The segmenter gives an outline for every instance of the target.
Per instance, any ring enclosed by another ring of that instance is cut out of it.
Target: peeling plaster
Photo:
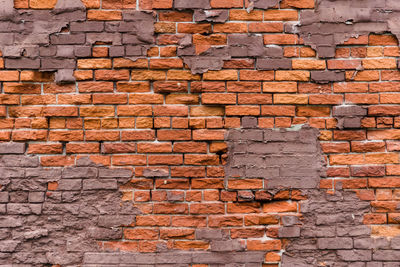
[[[132,171],[128,169],[112,169],[93,163],[87,158],[82,158],[78,160],[75,166],[60,168],[41,168],[38,156],[26,156],[22,154],[24,143],[15,143],[8,146],[9,154],[0,156],[0,264],[8,264],[14,266],[18,264],[29,264],[29,266],[42,266],[48,264],[59,264],[65,266],[81,266],[85,252],[100,252],[97,241],[122,239],[122,226],[131,224],[140,211],[129,202],[121,202],[121,193],[118,188],[129,181],[132,176]]]
[[[91,47],[97,42],[105,42],[111,44],[110,53],[112,57],[142,57],[146,56],[148,48],[155,43],[153,26],[155,19],[151,12],[137,11],[123,11],[124,20],[120,22],[86,21],[86,8],[80,0],[59,0],[53,10],[35,10],[23,9],[15,10],[13,0],[0,0],[0,46],[5,62],[5,69],[27,69],[43,71],[61,71],[56,76],[56,83],[69,83],[74,82],[73,71],[77,68],[77,58],[91,57]]]
[[[361,0],[357,1],[351,0],[317,0],[315,9],[305,10],[300,10],[300,25],[296,26],[294,31],[298,33],[303,38],[306,45],[310,45],[312,48],[316,49],[320,57],[334,57],[336,46],[344,43],[352,37],[357,38],[362,35],[367,35],[371,33],[383,33],[390,32],[400,38],[400,2],[395,0],[379,0],[381,1]]]

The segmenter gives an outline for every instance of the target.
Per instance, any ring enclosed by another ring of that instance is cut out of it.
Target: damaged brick
[[[0,182],[1,186],[0,197],[6,204],[6,210],[1,212],[0,227],[2,232],[6,231],[0,242],[0,263],[7,265],[25,264],[34,265],[58,264],[63,265],[81,265],[85,252],[95,252],[99,250],[96,240],[110,240],[122,238],[122,225],[129,225],[140,211],[127,202],[121,202],[121,194],[118,189],[118,185],[124,185],[132,176],[132,172],[125,169],[110,169],[90,162],[84,159],[78,160],[76,166],[67,168],[44,168],[39,166],[37,157],[24,155],[24,143],[5,143],[0,145],[0,151],[6,149],[19,155],[0,155]],[[49,183],[56,184],[54,188],[49,187]]]
[[[391,32],[399,38],[398,14],[400,5],[398,1],[360,1],[356,3],[351,0],[337,0],[333,1],[327,0],[318,0],[315,5],[315,9],[303,10],[300,11],[300,24],[296,27],[299,34],[304,40],[305,44],[310,45],[317,50],[319,57],[330,58],[335,56],[336,46],[344,43],[351,38],[357,38],[363,35],[368,35],[371,33],[380,33]]]
[[[118,56],[125,57],[133,56],[138,57],[146,56],[147,51],[154,42],[154,18],[152,13],[141,11],[125,11],[123,14],[124,22],[104,22],[86,21],[86,8],[80,0],[58,0],[54,10],[14,10],[14,0],[2,0],[0,12],[0,25],[2,25],[2,32],[0,36],[0,49],[3,54],[6,69],[29,69],[43,71],[57,71],[56,78],[56,83],[72,83],[76,81],[72,71],[76,69],[78,58],[90,56],[90,47],[99,41],[112,43],[113,47],[124,45]],[[70,33],[61,31],[69,26]],[[82,49],[83,45],[87,47],[86,53]],[[106,24],[106,31],[102,30]]]
[[[337,124],[337,128],[341,129],[352,128],[360,128],[361,126],[361,121],[367,114],[367,109],[361,106],[353,105],[340,105],[342,106],[337,106],[333,107],[332,113],[333,117],[337,118],[338,123]]]

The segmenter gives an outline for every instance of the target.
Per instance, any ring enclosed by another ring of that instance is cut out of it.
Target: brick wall
[[[299,0],[0,0],[0,266],[180,266],[203,267],[238,266],[248,267],[335,266],[382,267],[400,266],[400,75],[398,69],[400,50],[397,36],[400,31],[397,19],[400,5],[397,1]]]

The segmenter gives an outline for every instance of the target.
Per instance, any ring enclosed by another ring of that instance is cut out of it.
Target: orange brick
[[[204,80],[237,80],[238,78],[238,74],[236,70],[222,70],[220,71],[210,71],[206,72],[203,76]]]
[[[4,82],[5,81],[18,81],[19,79],[19,72],[17,71],[0,71],[0,81]]]
[[[62,167],[69,166],[73,165],[75,162],[75,156],[42,156],[40,160],[42,166]]]
[[[206,36],[200,34],[197,34],[193,35],[193,44],[198,45],[224,45],[227,43],[227,39],[226,35],[220,34],[213,34]]]
[[[234,215],[226,216],[228,215],[222,216],[215,215],[213,216],[209,216],[209,226],[215,228],[213,227],[217,228],[231,226],[242,226],[243,224],[243,217],[241,216],[232,216]]]
[[[79,59],[77,65],[78,63],[78,68],[83,69],[94,69],[111,68],[111,59],[106,59],[101,58],[97,59]]]
[[[225,130],[206,130],[200,129],[202,130],[193,130],[193,140],[224,140],[224,138]]]
[[[182,106],[155,106],[153,109],[153,114],[156,116],[187,116],[188,114],[188,107]]]
[[[262,21],[263,19],[263,12],[259,10],[254,10],[249,13],[245,10],[233,9],[231,10],[230,11],[230,15],[229,20],[231,20],[236,21],[234,20],[243,21]]]
[[[180,70],[168,70],[167,75],[167,79],[170,80],[200,80],[200,75],[193,75],[190,71]]]
[[[211,7],[214,8],[242,8],[243,6],[243,1],[239,0],[211,0],[210,3]]]
[[[346,74],[346,79],[347,81],[351,80],[358,81],[375,81],[379,80],[379,71],[365,70],[364,71],[360,71],[356,72],[352,71],[347,71]]]
[[[272,71],[266,71],[248,70],[241,70],[240,73],[240,80],[262,81],[270,81],[274,79],[274,72]]]
[[[274,104],[308,104],[308,95],[296,94],[274,94],[273,98],[274,100]]]
[[[260,115],[260,107],[258,106],[228,106],[225,108],[225,112],[227,116],[256,116]]]
[[[139,240],[147,240],[158,239],[159,234],[158,231],[159,230],[148,229],[137,228],[133,229],[125,229],[124,232],[124,236],[126,239]]]
[[[158,130],[157,132],[157,136],[158,140],[162,141],[177,140],[190,140],[191,138],[191,131],[189,130]]]
[[[397,64],[395,59],[392,59],[389,58],[385,59],[366,59],[362,60],[362,64],[365,69],[395,69],[397,68]]]
[[[183,67],[183,63],[181,59],[151,59],[150,62],[150,68],[155,69],[166,69],[177,68],[181,68]]]
[[[183,22],[186,21],[192,21],[192,16],[193,16],[192,12],[180,11],[166,11],[164,12],[160,12],[159,15],[159,20],[162,21]]]
[[[222,116],[224,113],[224,108],[222,107],[216,107],[198,106],[192,106],[190,109],[190,116],[198,117],[215,116]]]
[[[99,143],[67,143],[66,146],[66,152],[68,153],[72,153],[76,154],[81,153],[99,153],[100,151],[100,147]]]
[[[31,154],[58,154],[62,153],[62,144],[56,144],[58,143],[52,144],[41,143],[39,144],[29,144],[28,153]]]
[[[125,94],[94,94],[93,97],[93,103],[96,104],[126,104],[127,102],[127,95]]]
[[[274,250],[279,251],[281,248],[281,241],[279,240],[260,241],[258,240],[250,240],[248,241],[247,242],[247,249],[250,250],[260,250],[264,251],[267,250],[269,251]]]
[[[298,44],[299,42],[298,36],[293,34],[275,34],[273,35],[264,35],[263,39],[265,45],[291,45]]]
[[[298,19],[298,12],[295,10],[283,10],[272,9],[264,11],[264,20],[267,21],[297,21]]]
[[[293,202],[278,201],[276,202],[263,204],[263,212],[270,213],[289,212],[296,212],[297,210],[297,203]]]
[[[227,88],[228,92],[241,92],[239,93],[248,92],[260,92],[261,90],[261,83],[259,82],[228,82],[227,84]]]
[[[315,1],[311,0],[282,0],[280,4],[280,7],[283,8],[290,8],[288,7],[295,8],[306,9],[315,7]]]
[[[10,83],[4,82],[3,85],[4,93],[17,94],[40,94],[41,88],[40,84],[34,84],[14,83]]]
[[[146,92],[150,91],[150,84],[147,82],[118,82],[117,85],[117,91],[120,92]]]
[[[310,117],[329,117],[330,115],[330,108],[328,107],[310,107],[300,106],[296,108],[296,112],[297,116]]]
[[[263,92],[283,93],[287,92],[288,93],[293,92],[297,92],[297,83],[295,82],[278,82],[280,83],[274,82],[264,82],[263,85]]]
[[[387,46],[385,45],[397,46],[398,44],[398,42],[395,36],[391,35],[376,35],[372,34],[370,35],[369,36],[369,42],[368,44],[372,46],[381,46],[379,45]]]
[[[319,95],[310,95],[309,98],[309,104],[318,105],[338,105],[343,103],[343,96],[341,95],[328,95],[323,94]]]
[[[199,33],[209,33],[212,31],[211,24],[205,24],[187,23],[179,23],[178,26],[178,33],[188,33],[192,34]],[[213,32],[217,32],[219,31],[215,31]]]
[[[328,60],[328,69],[337,69],[341,70],[348,69],[357,69],[361,68],[361,61],[359,60]]]
[[[14,8],[18,9],[21,8],[29,8],[29,1],[27,0],[14,0]]]
[[[399,163],[399,155],[396,153],[367,153],[365,156],[365,162],[368,164],[388,164]]]
[[[299,59],[295,59],[293,60],[292,61],[292,68],[295,69],[322,69],[322,70],[326,68],[326,64],[324,60],[317,60]]]
[[[174,243],[174,247],[175,249],[186,250],[207,250],[209,247],[209,242],[203,241],[175,241]]]
[[[373,224],[385,224],[387,223],[387,219],[385,214],[365,214],[363,219],[363,223],[368,225]]]
[[[172,46],[168,46],[170,47],[160,47],[160,56],[163,57],[175,57],[176,55],[176,49],[177,51],[176,47]]]
[[[329,157],[329,161],[331,165],[348,165],[359,164],[363,164],[365,163],[364,159],[364,155],[358,154],[354,154],[346,155],[343,154],[339,155],[330,155]]]
[[[238,104],[272,104],[272,96],[269,94],[248,94],[242,93],[238,95]]]
[[[295,106],[287,106],[275,105],[273,106],[262,106],[261,109],[261,115],[272,116],[294,116],[295,114]]]
[[[215,93],[203,93],[201,98],[203,104],[236,104],[236,94],[231,94],[227,93],[223,94]]]
[[[275,79],[278,81],[308,81],[310,77],[310,72],[306,71],[276,71],[275,75]]]
[[[53,9],[55,6],[57,2],[57,0],[30,0],[29,3],[29,7],[33,9]]]
[[[378,104],[379,102],[379,95],[375,94],[347,94],[346,93],[345,98],[346,103],[359,104]]]
[[[113,63],[114,68],[147,68],[148,66],[148,59],[138,59],[135,61],[125,58],[114,58]]]
[[[352,142],[351,143],[351,150],[354,152],[381,152],[385,151],[385,143],[383,142],[376,142],[378,141],[368,142],[369,141],[363,142],[354,141]],[[390,152],[389,146],[390,146],[388,143],[388,149]]]
[[[218,165],[219,163],[219,157],[216,155],[203,155],[197,154],[199,155],[193,154],[187,154],[186,156],[185,154],[184,164],[189,165]]]
[[[95,79],[98,80],[111,80],[115,81],[124,80],[129,80],[129,70],[96,70],[95,73]],[[98,67],[98,65],[95,66]]]
[[[248,28],[249,32],[283,32],[283,23],[277,22],[267,22],[269,23],[261,22],[253,22],[255,23],[250,23],[248,24]]]
[[[243,23],[225,23],[223,24],[215,24],[213,28],[213,31],[217,33],[243,33],[247,32],[247,24]]]
[[[366,83],[334,83],[333,89],[335,93],[355,92],[367,92],[368,90],[368,84]]]
[[[80,116],[87,117],[105,117],[114,116],[115,114],[115,108],[112,106],[91,106],[87,107],[81,107],[80,110]]]
[[[94,20],[107,21],[118,20],[122,20],[122,12],[120,11],[99,10],[98,10],[88,10],[87,12],[87,16],[88,20]]]

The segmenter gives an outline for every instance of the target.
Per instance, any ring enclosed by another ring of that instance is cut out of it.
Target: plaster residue
[[[212,46],[200,53],[196,53],[196,46],[193,42],[193,35],[186,35],[179,41],[178,56],[182,57],[185,63],[191,70],[193,74],[199,74],[207,72],[209,70],[221,70],[225,61],[235,58],[257,58],[257,69],[263,70],[284,69],[291,69],[291,63],[289,59],[283,59],[283,47],[273,46],[264,47],[262,34],[229,34],[227,37],[227,45],[218,45]]]
[[[26,264],[30,266],[44,266],[56,264],[64,266],[81,266],[85,252],[98,252],[97,240],[113,240],[122,238],[122,226],[131,224],[139,212],[131,203],[121,201],[119,186],[129,181],[133,171],[126,169],[112,169],[97,165],[86,158],[79,159],[75,166],[62,168],[41,168],[38,156],[27,156],[23,154],[25,144],[15,143],[13,144],[2,144],[2,149],[6,146],[10,154],[0,156],[0,265],[13,266],[20,264]]]
[[[229,160],[225,167],[227,183],[231,177],[260,178],[265,178],[265,189],[303,189],[318,188],[320,177],[325,175],[325,164],[317,137],[319,130],[304,126],[301,130],[297,131],[283,129],[279,130],[265,129],[250,129],[230,130],[228,137],[228,146]]]
[[[399,38],[400,34],[400,2],[389,0],[374,1],[364,0],[360,1],[346,0],[317,0],[316,4],[314,9],[300,9],[300,24],[296,26],[285,25],[286,32],[299,34],[303,39],[305,44],[310,46],[317,51],[319,57],[334,57],[337,44],[342,44],[352,37],[357,38],[362,35],[367,35],[371,33],[382,33],[391,32]],[[193,44],[191,35],[183,37],[184,43],[178,49],[178,54],[194,73],[203,73],[209,70],[218,70],[222,68],[224,61],[237,57],[246,58],[252,57],[257,60],[256,68],[261,69],[259,62],[265,62],[274,58],[282,59],[283,55],[279,53],[267,53],[274,48],[263,44],[262,35],[252,34],[227,34],[227,45],[214,45],[204,53],[196,54],[196,44]],[[209,10],[208,1],[200,1],[194,6],[189,5],[187,1],[182,0],[176,2],[175,8],[184,9],[194,9],[195,22],[225,22],[228,18],[226,10]],[[312,72],[312,80],[318,83],[323,83],[335,81],[343,81],[345,76],[343,71]],[[249,13],[253,8],[262,9],[268,9],[279,5],[280,0],[254,0],[249,3],[248,9]],[[271,60],[268,69],[291,69],[291,65],[275,60]]]
[[[138,57],[145,56],[150,45],[154,43],[154,23],[155,19],[152,13],[139,11],[123,11],[123,21],[86,21],[86,8],[80,0],[59,0],[53,10],[30,10],[24,9],[14,10],[14,0],[0,0],[0,46],[5,62],[5,69],[28,69],[44,71],[63,71],[56,76],[56,82],[73,82],[72,70],[76,69],[77,58],[91,57],[91,46],[97,42],[110,44],[110,57]]]
[[[363,118],[367,115],[367,108],[361,106],[353,105],[339,105],[341,106],[337,106],[333,107],[332,114],[337,120],[338,121],[337,126],[338,129],[361,128],[361,122]]]
[[[336,45],[342,44],[350,38],[371,33],[381,33],[390,32],[400,38],[400,21],[399,17],[400,7],[400,2],[396,0],[379,0],[375,1],[367,0],[317,0],[315,9],[305,10],[300,10],[300,24],[297,28],[299,34],[304,40],[305,44],[310,45],[317,50],[319,57],[334,57]]]
[[[248,11],[251,11],[253,8],[266,9],[274,7],[280,3],[282,1],[280,0],[250,0],[249,3]]]
[[[225,167],[226,177],[226,185],[229,189],[230,180],[246,179],[247,183],[252,179],[256,181],[260,178],[264,178],[264,189],[255,193],[255,200],[267,205],[277,200],[270,198],[256,198],[262,191],[264,196],[270,196],[281,190],[298,190],[298,204],[300,214],[282,214],[278,237],[285,245],[282,251],[281,267],[336,266],[367,266],[394,266],[398,266],[398,250],[400,242],[400,238],[371,237],[371,227],[363,223],[364,215],[371,211],[371,205],[369,201],[361,200],[354,191],[343,189],[341,183],[337,181],[335,190],[331,193],[319,188],[320,181],[325,175],[324,155],[322,154],[318,138],[318,130],[306,126],[287,129],[261,129],[245,126],[239,130],[230,130],[227,135],[228,149],[228,159]],[[349,119],[349,114],[361,116],[365,115],[365,110],[358,106],[340,107],[335,110],[335,116]],[[277,205],[285,205],[281,200]]]

